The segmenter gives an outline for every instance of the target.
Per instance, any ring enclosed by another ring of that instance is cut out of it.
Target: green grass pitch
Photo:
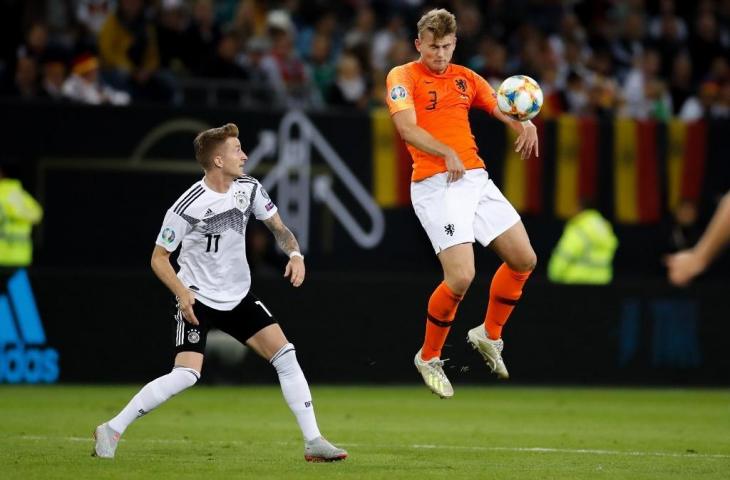
[[[312,385],[320,428],[331,441],[350,450],[350,459],[332,464],[307,464],[303,459],[303,444],[294,420],[276,386],[214,387],[199,386],[181,394],[128,428],[113,460],[93,459],[91,433],[96,425],[116,413],[140,387],[136,386],[88,386],[0,387],[0,479],[176,479],[299,478],[396,479],[457,478],[480,479],[726,479],[730,478],[730,390],[716,390],[531,388],[527,387],[456,387],[456,396],[447,402],[429,394],[424,386],[392,387],[329,387]]]

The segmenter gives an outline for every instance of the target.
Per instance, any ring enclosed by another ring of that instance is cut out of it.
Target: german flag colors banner
[[[608,119],[564,115],[544,123],[538,116],[537,122],[541,154],[523,161],[514,148],[518,133],[505,125],[503,134],[506,142],[503,157],[493,151],[501,142],[481,145],[490,155],[488,169],[504,194],[520,213],[535,215],[545,213],[552,214],[561,219],[568,219],[578,212],[583,201],[592,201],[613,209],[613,221],[625,224],[657,223],[665,212],[674,210],[681,200],[700,201],[705,174],[710,130],[705,121],[685,123],[675,119],[665,124],[624,118]],[[372,138],[373,194],[378,204],[385,209],[410,206],[410,181],[412,162],[404,143],[398,134],[386,109],[371,111]]]
[[[410,180],[412,168],[412,161],[404,143],[396,131],[387,109],[379,109],[371,112],[372,138],[373,191],[375,199],[379,206],[386,208],[402,207],[410,205]]]
[[[648,121],[634,121],[630,119],[619,118],[615,121],[614,140],[614,194],[615,216],[616,220],[622,223],[633,224],[658,222],[661,216],[660,188],[657,153],[656,123]]]
[[[537,156],[533,153],[530,158],[523,160],[520,154],[515,151],[515,142],[518,135],[512,128],[505,127],[506,133],[503,186],[502,192],[517,210],[522,213],[535,214],[541,213],[543,209],[543,179],[542,174],[543,168],[542,157]],[[544,144],[543,137],[544,126],[541,121],[534,121],[537,127],[540,145]]]
[[[593,118],[579,118],[565,114],[557,120],[557,135],[555,162],[555,213],[558,218],[567,219],[578,213],[582,201],[587,200],[595,201],[597,193],[598,130],[598,122]]]
[[[668,123],[667,169],[668,173],[667,184],[668,199],[667,199],[669,210],[673,211],[683,199],[695,202],[699,202],[705,170],[705,161],[707,154],[707,123],[703,120],[687,123],[674,119]]]

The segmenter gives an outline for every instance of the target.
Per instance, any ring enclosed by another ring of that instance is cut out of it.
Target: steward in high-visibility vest
[[[566,223],[563,234],[553,252],[548,265],[548,277],[552,282],[570,284],[607,284],[611,282],[613,273],[612,264],[618,241],[609,222],[597,210],[589,209],[581,212]]]
[[[33,225],[39,223],[43,215],[43,209],[34,198],[24,190],[19,179],[5,178],[0,175],[0,267],[22,267],[30,265],[32,260],[32,246],[31,233]]]

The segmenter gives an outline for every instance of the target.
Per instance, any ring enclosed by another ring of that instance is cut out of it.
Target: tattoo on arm
[[[299,244],[291,231],[283,223],[278,213],[263,222],[273,234],[276,240],[277,244],[284,252],[287,256],[294,251],[299,251]]]

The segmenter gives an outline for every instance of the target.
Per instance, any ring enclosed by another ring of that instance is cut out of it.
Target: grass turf
[[[114,460],[91,458],[93,427],[115,414],[140,387],[136,386],[65,386],[29,387],[0,386],[0,479],[112,479],[323,478],[408,479],[440,478],[551,479],[730,479],[730,390],[709,390],[532,388],[494,387],[456,387],[456,397],[445,402],[428,393],[425,387],[312,387],[321,431],[334,443],[349,449],[350,459],[334,464],[307,464],[303,459],[303,446],[294,418],[285,404],[277,387],[194,387],[132,425],[123,437]]]

